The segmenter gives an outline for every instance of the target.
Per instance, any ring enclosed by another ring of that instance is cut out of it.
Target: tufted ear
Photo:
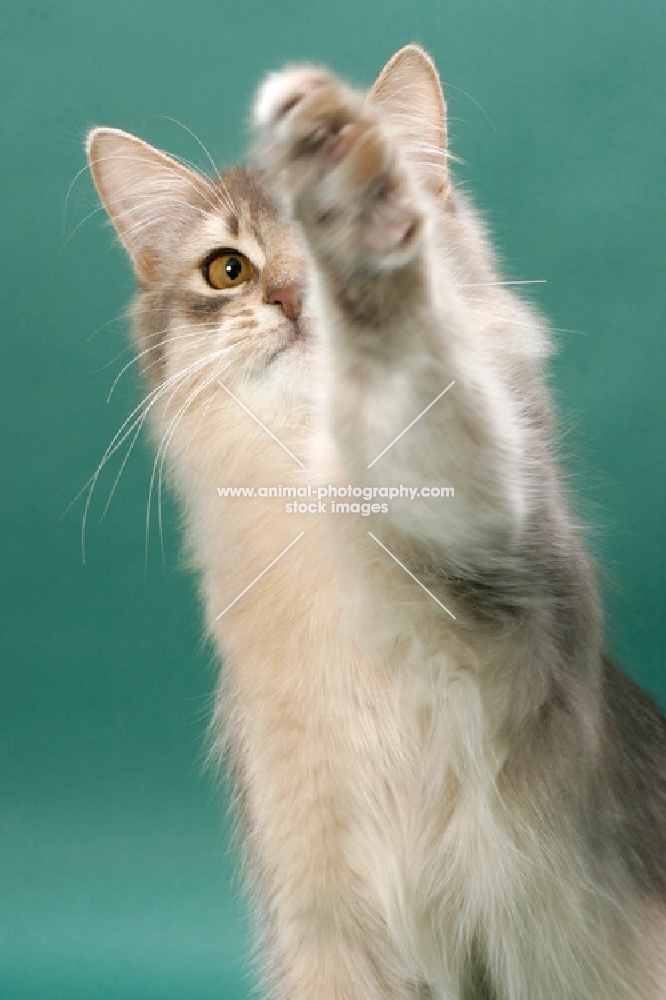
[[[394,124],[395,129],[402,134],[407,152],[419,166],[426,185],[434,194],[447,194],[448,188],[446,106],[435,64],[423,49],[412,43],[398,51],[385,66],[368,94],[368,100],[382,111]]]
[[[201,182],[197,175],[170,157],[129,133],[110,128],[95,128],[88,134],[86,146],[89,165],[99,196],[131,259],[138,279],[142,282],[150,281],[158,269],[169,238],[179,221],[197,212],[197,197],[201,188]]]

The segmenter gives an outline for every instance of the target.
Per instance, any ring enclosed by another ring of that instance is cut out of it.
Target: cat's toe
[[[256,98],[253,115],[259,138],[258,158],[269,176],[292,194],[315,176],[307,167],[317,166],[319,173],[339,161],[352,143],[362,111],[362,97],[325,71],[307,66],[288,69],[270,76],[261,87]]]
[[[269,75],[257,92],[253,110],[253,123],[256,129],[263,130],[274,126],[308,94],[320,88],[331,81],[331,76],[327,71],[309,66],[291,67]]]

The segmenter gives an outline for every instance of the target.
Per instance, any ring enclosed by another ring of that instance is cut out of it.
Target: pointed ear
[[[198,195],[201,189],[201,182],[197,175],[170,157],[129,133],[110,128],[95,128],[88,135],[86,145],[89,166],[102,203],[132,261],[137,278],[144,283],[155,277],[169,242],[169,232],[173,233],[179,221],[197,212]]]
[[[446,194],[450,188],[447,164],[447,143],[446,106],[435,64],[422,48],[412,43],[398,51],[385,66],[368,94],[368,100],[393,122],[395,129],[404,137],[407,153],[422,167],[422,175],[429,189],[436,194]]]

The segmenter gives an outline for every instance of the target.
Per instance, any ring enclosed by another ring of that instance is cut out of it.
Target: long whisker
[[[534,329],[539,325],[536,323],[526,323],[518,320],[509,315],[505,316],[496,316],[485,312],[476,308],[468,307],[469,311],[486,317],[493,320],[511,325],[523,327],[529,329]],[[555,332],[582,335],[586,335],[584,331],[554,327],[549,327]]]
[[[191,403],[215,378],[217,374],[217,367],[215,372],[196,387],[171,420],[163,435],[154,460],[148,496],[146,515],[146,560],[147,558],[150,524],[150,512],[152,504],[152,498],[159,462],[159,476],[160,490],[159,497],[161,501],[161,481],[164,458],[169,444],[180,419]],[[182,380],[193,372],[199,370],[210,362],[219,360],[220,357],[229,352],[229,348],[223,348],[195,362],[184,371]],[[161,526],[161,502],[158,507],[159,522]],[[169,403],[174,394],[173,391],[165,409],[165,415],[168,408]]]
[[[136,430],[128,448],[115,478],[100,519],[100,523],[105,519],[117,486],[145,422],[148,413],[147,409],[140,419],[135,422]]]
[[[63,207],[63,211],[61,235],[64,239],[66,221],[66,217],[69,199],[73,188],[76,182],[81,175],[88,172],[88,164],[86,163],[75,175],[70,184],[67,191]]]
[[[115,317],[98,326],[95,330],[90,333],[87,339],[89,342],[103,330],[114,324],[122,321],[127,322],[129,318],[127,310],[125,309]],[[128,347],[123,348],[123,353],[127,350],[132,348]],[[108,367],[108,364],[113,364],[113,359],[112,361],[102,367]],[[116,357],[120,357],[119,353]]]
[[[107,397],[107,402],[109,402],[119,380],[129,368],[143,357],[155,351],[163,350],[163,342],[159,341],[135,355],[122,369],[115,378]],[[191,332],[175,336],[169,335],[167,339],[169,344],[188,339],[192,339],[216,332],[219,328],[219,324],[206,324]],[[227,338],[238,329],[244,330],[243,324],[236,325],[228,324],[226,328]],[[144,375],[160,364],[160,357],[143,368]],[[231,348],[252,338],[245,337],[226,345]],[[154,334],[155,337],[168,332],[169,327]],[[132,347],[127,347],[116,356],[115,360]],[[175,330],[186,328],[186,324],[170,328]]]
[[[203,413],[201,414],[185,447],[183,453],[187,452],[206,412],[211,403],[215,397],[212,395]],[[217,368],[214,377],[216,378],[225,371],[227,370],[232,359],[227,359],[225,365]],[[251,342],[252,338],[251,336],[247,336],[235,342],[232,346],[237,347],[242,346],[243,344]],[[160,478],[161,476],[161,469],[160,471]]]
[[[502,281],[480,282],[468,283],[462,284],[458,287],[480,287],[501,286],[524,285],[530,285],[540,283],[547,283],[547,279],[533,279],[529,280],[510,280]]]
[[[133,431],[137,420],[144,421],[148,412],[165,392],[197,366],[196,362],[183,371],[171,376],[161,385],[150,391],[126,419],[114,436],[106,450],[95,472],[77,495],[73,502],[88,488],[88,492],[82,522],[82,558],[85,563],[85,535],[88,513],[94,489],[102,469],[111,457]],[[209,355],[199,360],[198,364],[205,364],[209,359]],[[145,413],[140,413],[145,407]]]
[[[195,140],[206,156],[214,171],[217,171],[217,166],[212,157],[208,149],[200,138],[187,126],[179,120],[170,116],[160,114],[155,116],[159,119],[169,121],[177,125],[185,131]]]
[[[218,189],[212,181],[206,175],[201,173],[196,166],[183,158],[178,157],[179,161],[193,168],[197,173],[200,178],[206,185],[217,201],[218,205],[222,205],[228,210],[233,211],[234,207],[227,190],[223,184],[224,192]],[[222,183],[219,177],[219,169],[212,157],[208,149],[203,142],[190,128],[180,121],[170,116],[162,115],[156,117],[170,121],[182,128],[185,131],[196,141],[206,156],[213,169],[214,176],[218,178],[218,182]]]
[[[141,431],[147,419],[152,403],[151,403],[134,423],[128,432],[119,443],[119,447],[131,432],[136,428],[135,432],[129,447],[124,457],[119,470],[116,476],[101,517],[100,522],[104,519],[108,510],[120,478]],[[154,401],[161,397],[161,392]]]
[[[159,448],[154,462],[148,498],[148,514],[149,512],[156,472],[159,463],[159,469],[157,481],[157,496],[158,530],[163,561],[164,559],[162,501],[163,468],[169,446],[175,432],[187,410],[199,395],[214,381],[218,374],[218,367],[212,374],[195,388],[172,420]],[[147,561],[148,547],[149,517],[147,517],[146,526],[146,559]]]
[[[109,402],[119,381],[127,370],[139,361],[144,356],[156,350],[163,348],[163,342],[161,341],[149,347],[144,349],[137,354],[128,362],[124,366],[116,376],[112,384],[107,397],[107,403]],[[168,343],[199,337],[208,333],[213,332],[218,329],[219,324],[206,324],[193,331],[175,336],[168,335]],[[171,329],[175,330],[188,328],[188,324],[182,324],[171,328],[167,327],[165,329],[155,332],[152,336],[157,337],[169,333]],[[122,355],[116,355],[115,361]],[[126,349],[121,353],[125,353]]]
[[[69,243],[78,230],[82,226],[92,217],[103,210],[103,206],[101,205],[88,213],[74,228],[65,239],[58,252],[58,260]]]
[[[494,132],[498,132],[493,121],[478,100],[477,100],[469,93],[460,87],[452,84],[448,82],[442,81],[442,85],[446,91],[453,89],[464,95],[466,97],[480,110],[489,123]]]
[[[125,420],[110,442],[96,470],[65,510],[68,510],[84,492],[88,490],[82,521],[81,535],[82,551],[82,560],[85,564],[85,538],[88,513],[94,490],[101,471],[109,460],[122,445],[127,438],[134,430],[138,422],[142,426],[148,411],[165,387],[158,387],[150,392],[138,405]],[[145,412],[135,415],[145,407]],[[129,423],[129,429],[125,429]]]

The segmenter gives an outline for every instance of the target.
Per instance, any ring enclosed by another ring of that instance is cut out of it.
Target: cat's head
[[[258,171],[235,167],[217,176],[204,176],[130,134],[111,128],[96,128],[88,135],[87,150],[93,178],[104,206],[132,262],[139,286],[133,316],[137,349],[154,401],[153,413],[183,411],[185,426],[207,406],[214,415],[222,411],[224,395],[218,382],[242,398],[255,416],[281,431],[302,426],[310,410],[317,362],[316,321],[308,303],[308,263],[301,236],[269,194]],[[429,58],[416,46],[407,46],[388,63],[368,95],[407,137],[421,162],[440,186],[445,186],[445,109],[437,75]]]
[[[290,380],[302,366],[311,344],[303,304],[306,279],[305,257],[296,230],[283,218],[265,190],[257,172],[235,167],[218,176],[202,176],[132,135],[114,129],[98,128],[90,133],[87,146],[91,169],[100,197],[131,260],[139,286],[133,322],[143,370],[152,389],[205,360],[197,370],[198,381],[216,369],[221,380],[227,375],[233,384],[280,378],[289,352]]]

